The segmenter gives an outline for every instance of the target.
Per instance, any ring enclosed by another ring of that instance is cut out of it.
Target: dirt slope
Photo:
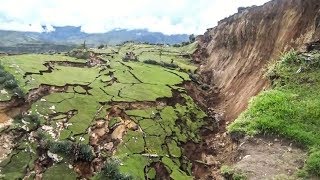
[[[276,58],[284,51],[294,48],[300,50],[304,48],[306,43],[320,39],[320,0],[274,0],[258,7],[240,8],[238,13],[220,21],[218,26],[208,30],[204,35],[198,37],[199,44],[199,48],[194,54],[194,59],[202,64],[200,68],[200,72],[208,84],[215,85],[220,89],[220,101],[217,106],[223,113],[227,121],[235,119],[246,107],[249,99],[268,86],[266,79],[263,78],[264,68],[268,62]]]

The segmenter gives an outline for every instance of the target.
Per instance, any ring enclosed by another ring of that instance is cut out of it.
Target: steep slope
[[[258,7],[240,8],[238,13],[220,21],[216,27],[210,29],[202,36],[198,37],[199,44],[199,48],[194,54],[194,59],[202,64],[200,68],[200,72],[203,76],[205,82],[217,86],[220,90],[221,100],[217,105],[217,109],[220,109],[227,121],[232,120],[238,116],[246,107],[249,99],[269,85],[263,75],[266,64],[272,60],[278,58],[281,53],[292,48],[302,50],[306,43],[318,40],[320,39],[320,0],[274,0]]]

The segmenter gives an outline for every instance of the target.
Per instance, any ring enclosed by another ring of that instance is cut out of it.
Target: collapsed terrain
[[[192,161],[184,155],[183,145],[189,141],[196,142],[202,141],[199,132],[201,127],[209,122],[208,127],[213,126],[213,122],[208,121],[209,117],[194,101],[188,94],[185,88],[191,81],[192,74],[196,68],[190,61],[190,54],[195,50],[195,43],[182,47],[175,47],[128,43],[122,46],[109,47],[101,49],[81,50],[75,50],[66,54],[46,55],[37,54],[6,56],[1,56],[1,75],[3,82],[2,86],[0,108],[2,125],[0,138],[2,146],[1,152],[1,173],[3,179],[14,179],[19,178],[36,179],[73,179],[77,177],[99,179],[112,169],[114,164],[119,168],[119,177],[136,179],[155,178],[166,179],[170,177],[174,179],[192,179]]]
[[[87,51],[74,51],[64,55],[27,55],[2,57],[4,89],[1,90],[0,117],[2,123],[1,143],[5,145],[0,150],[4,178],[56,178],[60,175],[65,179],[73,179],[77,177],[97,179],[104,177],[124,179],[167,179],[216,178],[237,179],[264,179],[269,178],[290,179],[318,177],[320,172],[319,129],[319,95],[320,5],[318,0],[274,0],[260,7],[240,8],[238,13],[219,22],[218,26],[207,31],[204,35],[197,38],[199,44],[195,51],[195,44],[181,47],[158,46],[141,44],[137,45],[131,44]],[[195,62],[200,63],[199,75],[193,74],[197,68],[190,61],[191,55]],[[248,105],[249,99],[261,92],[258,96]]]

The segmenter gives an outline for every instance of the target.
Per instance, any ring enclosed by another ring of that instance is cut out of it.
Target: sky
[[[52,26],[64,26],[68,25],[75,26],[81,26],[81,31],[89,33],[101,33],[120,28],[123,29],[147,29],[153,32],[161,32],[165,34],[202,34],[209,28],[216,26],[218,21],[237,12],[237,8],[255,5],[261,5],[269,0],[0,0],[0,30],[32,31],[39,32],[43,31],[42,25],[46,25],[49,31],[53,30]]]

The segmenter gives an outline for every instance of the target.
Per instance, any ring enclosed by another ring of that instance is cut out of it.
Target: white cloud
[[[63,26],[67,25],[82,26],[82,30],[86,32],[105,32],[115,28],[132,29],[146,29],[153,31],[162,32],[167,34],[186,33],[190,34],[193,33],[200,34],[204,33],[206,29],[215,26],[219,20],[236,12],[239,6],[261,5],[269,0],[175,0],[97,0],[5,0],[0,0],[0,29],[15,30],[41,31],[41,24],[57,26]]]

